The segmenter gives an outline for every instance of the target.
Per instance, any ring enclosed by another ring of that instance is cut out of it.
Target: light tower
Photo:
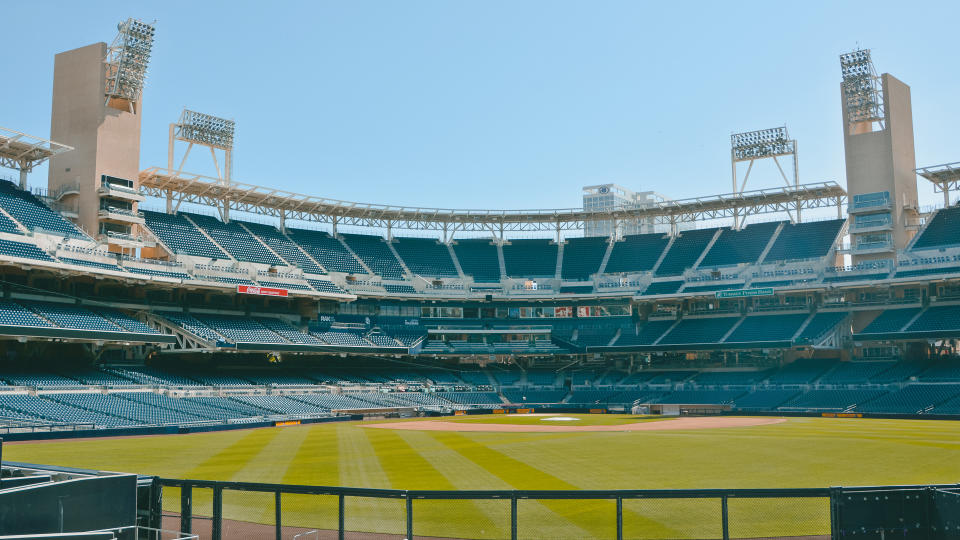
[[[235,121],[189,110],[185,108],[177,122],[170,124],[169,131],[168,158],[168,169],[173,171],[175,148],[175,141],[181,141],[189,143],[176,171],[181,172],[191,150],[195,144],[209,148],[218,179],[225,184],[230,184],[231,180],[232,158],[232,152],[235,133]],[[220,165],[216,150],[221,150],[223,154],[223,166]]]
[[[869,49],[859,49],[840,55],[843,129],[850,221],[848,229],[851,241],[850,252],[854,263],[892,259],[896,250],[904,248],[915,233],[918,223],[918,202],[910,87],[888,74],[877,76]]]
[[[732,134],[731,141],[732,194],[740,194],[744,192],[755,162],[764,159],[772,159],[780,173],[786,187],[795,189],[799,188],[799,180],[797,146],[797,141],[790,138],[786,126]],[[791,180],[785,171],[778,158],[791,155],[792,163]],[[747,162],[748,165],[742,181],[738,180],[738,163]],[[796,205],[795,214],[790,215],[791,220],[798,222],[801,220],[800,205]],[[746,217],[734,212],[734,227],[739,229],[742,219]]]
[[[144,198],[138,191],[142,96],[153,42],[154,26],[135,19],[129,19],[118,24],[118,32],[111,45],[101,42],[58,54],[55,58],[53,99],[51,119],[51,138],[74,147],[75,151],[53,157],[49,169],[48,191],[57,198],[58,206],[86,232],[116,252],[135,250],[143,246],[139,227],[144,222],[136,207]]]

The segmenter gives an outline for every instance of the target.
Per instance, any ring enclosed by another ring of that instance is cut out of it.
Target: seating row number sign
[[[263,287],[247,285],[237,285],[237,293],[266,296],[283,297],[288,297],[288,289]]]

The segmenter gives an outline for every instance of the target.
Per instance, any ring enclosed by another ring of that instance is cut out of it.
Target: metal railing
[[[458,538],[581,538],[586,536],[622,539],[626,537],[661,538],[826,538],[832,535],[838,488],[758,489],[603,490],[403,490],[168,479],[155,479],[152,525],[191,534],[197,524],[215,540],[246,535],[285,537],[304,533],[303,539],[317,531],[325,531],[324,538],[335,534],[341,539],[361,533],[391,535],[411,540],[419,536]],[[551,530],[550,511],[562,523],[566,515],[571,521]]]

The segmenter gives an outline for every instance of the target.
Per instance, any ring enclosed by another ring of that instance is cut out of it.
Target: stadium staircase
[[[718,228],[710,240],[703,249],[699,256],[695,261],[687,270],[696,270],[707,255],[711,250],[725,229],[723,228]]]
[[[326,273],[330,272],[325,266],[318,261],[306,250],[302,246],[296,242],[290,237],[286,231],[281,231],[280,233],[284,239],[286,239],[296,249],[305,257],[315,265]]]
[[[596,273],[599,276],[604,274],[612,253],[613,252],[613,248],[616,242],[614,240],[612,236],[609,240],[608,245],[600,264]]]
[[[501,280],[508,276],[507,275],[505,260],[503,252],[503,243],[498,240],[493,242],[497,249],[498,262],[500,271],[500,276]]]
[[[683,318],[678,318],[674,323],[667,328],[651,345],[655,346],[660,344],[661,340],[662,340],[668,335],[682,322]]]
[[[756,264],[762,264],[784,228],[787,222],[781,222],[774,231],[764,249],[761,253],[757,259]]]
[[[270,253],[289,267],[293,268],[297,268],[297,265],[292,263],[284,258],[281,254],[276,251],[242,222],[236,222],[240,227],[250,235],[254,240],[260,244]]]
[[[396,249],[394,242],[389,236],[385,241],[385,242],[390,251],[398,262],[403,271],[405,277],[411,278],[415,275],[410,269],[405,262]]]
[[[198,231],[202,235],[215,246],[221,250],[232,262],[236,262],[236,258],[213,238],[208,232],[201,227],[186,213],[179,214]]]
[[[29,234],[29,229],[16,219],[4,209],[0,206],[0,214],[10,220],[22,234]]]
[[[350,247],[342,236],[336,233],[335,238],[344,248],[366,272],[368,274],[372,276],[379,275],[373,271],[359,255]]]
[[[665,259],[667,255],[673,246],[676,238],[676,236],[670,236],[668,242],[660,254],[654,265],[652,267],[650,271],[650,276],[656,276],[659,268]]]
[[[466,276],[454,249],[452,243],[448,242],[444,244],[448,250],[451,259],[460,279],[465,281]]]
[[[566,242],[559,242],[557,247],[557,258],[555,266],[555,270],[554,279],[558,280],[562,280],[562,270],[563,254]]]
[[[742,317],[733,324],[730,328],[718,341],[718,343],[723,343],[743,324],[747,317]]]

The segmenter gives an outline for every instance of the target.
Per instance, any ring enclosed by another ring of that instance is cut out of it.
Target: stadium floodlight
[[[787,187],[791,188],[791,183],[777,157],[788,156],[793,156],[793,178],[792,187],[797,188],[799,183],[797,148],[797,141],[790,138],[786,126],[765,129],[731,134],[731,157],[733,193],[743,193],[755,161],[770,158],[774,161]],[[737,164],[741,162],[749,162],[745,175],[742,182],[738,182]],[[739,214],[734,212],[734,226],[739,227],[741,221]],[[796,221],[800,222],[800,205],[796,204]]]
[[[105,95],[108,105],[112,99],[126,100],[132,110],[134,104],[140,99],[145,81],[152,48],[155,29],[153,24],[130,18],[118,25],[118,33],[108,50],[106,60],[106,78]]]
[[[168,168],[173,169],[176,140],[188,143],[187,147],[178,170],[182,170],[194,144],[209,147],[220,182],[228,184],[231,182],[232,156],[236,125],[235,121],[191,110],[185,108],[182,112],[178,121],[169,125]],[[215,150],[222,150],[224,154],[222,168]]]
[[[850,125],[868,122],[877,122],[882,130],[885,118],[883,104],[881,85],[873,63],[870,49],[859,49],[840,55],[843,94],[848,121]]]
[[[180,140],[199,144],[225,150],[232,150],[235,131],[235,121],[193,111],[185,108],[175,126],[175,136]]]
[[[731,145],[733,156],[735,162],[752,160],[770,157],[789,155],[794,154],[796,149],[796,141],[790,139],[786,126],[733,134],[731,134]]]

